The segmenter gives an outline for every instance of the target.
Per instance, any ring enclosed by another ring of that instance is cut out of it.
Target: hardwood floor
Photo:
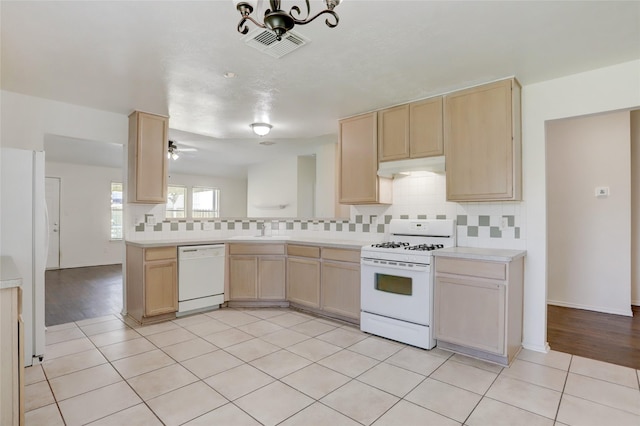
[[[45,271],[45,325],[50,326],[103,316],[114,313],[119,313],[122,309],[122,264]]]
[[[596,360],[604,361],[637,369],[640,369],[640,306],[633,306],[633,317],[629,317],[570,308],[548,305],[547,312],[547,336],[551,349]]]

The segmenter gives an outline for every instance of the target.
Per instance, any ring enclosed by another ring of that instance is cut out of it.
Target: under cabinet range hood
[[[380,162],[378,168],[377,176],[392,178],[398,175],[405,175],[411,172],[422,171],[427,171],[439,173],[443,173],[445,170],[445,156],[439,156],[435,157],[430,157],[391,161]]]

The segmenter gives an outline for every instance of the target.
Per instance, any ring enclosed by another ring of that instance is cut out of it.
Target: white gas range
[[[452,247],[456,245],[454,220],[432,220],[392,219],[389,226],[389,237],[388,241],[363,247],[361,253],[361,330],[370,333],[426,349],[432,349],[436,343],[433,337],[433,286],[431,268],[432,251],[441,248]]]

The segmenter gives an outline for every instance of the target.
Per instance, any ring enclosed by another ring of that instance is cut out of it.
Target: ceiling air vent
[[[243,39],[246,44],[275,58],[280,58],[289,53],[309,43],[310,40],[295,32],[290,30],[286,35],[282,37],[282,40],[278,41],[274,33],[265,29],[258,28],[248,34]]]

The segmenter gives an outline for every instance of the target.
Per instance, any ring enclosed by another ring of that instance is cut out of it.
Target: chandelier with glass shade
[[[339,17],[333,9],[340,4],[341,0],[325,0],[326,9],[319,12],[311,17],[310,4],[309,0],[305,0],[307,11],[306,17],[302,17],[300,8],[293,5],[288,13],[282,10],[280,0],[269,0],[269,8],[264,12],[264,16],[261,22],[250,15],[258,2],[254,0],[234,0],[237,9],[240,13],[242,17],[237,28],[239,33],[247,34],[249,30],[246,21],[250,21],[259,27],[271,30],[275,33],[277,40],[281,40],[284,35],[296,25],[304,25],[311,22],[320,16],[325,14],[329,16],[325,21],[326,25],[331,28],[336,27],[339,21]],[[334,22],[328,18],[333,18]]]

